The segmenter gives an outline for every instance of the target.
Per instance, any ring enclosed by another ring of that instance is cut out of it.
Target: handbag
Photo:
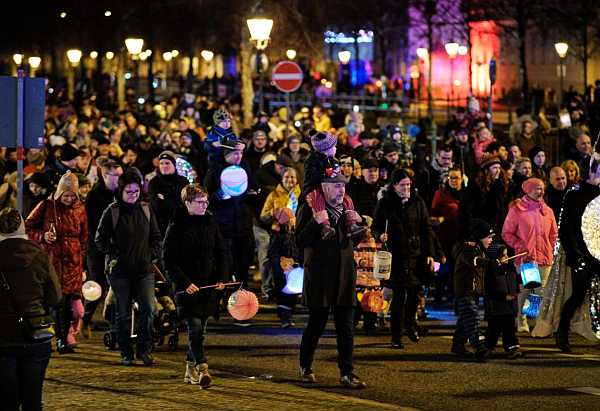
[[[29,342],[34,343],[41,343],[51,340],[55,335],[55,331],[54,327],[55,323],[53,317],[46,313],[40,314],[34,314],[26,316],[22,314],[18,308],[15,297],[11,290],[11,288],[2,272],[0,272],[0,278],[2,282],[1,286],[9,297],[14,311],[17,316],[17,321],[19,324],[23,333],[24,338]]]

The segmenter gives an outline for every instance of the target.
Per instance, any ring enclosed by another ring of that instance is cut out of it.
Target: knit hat
[[[53,197],[54,200],[58,200],[66,192],[73,192],[79,198],[79,187],[78,180],[75,174],[67,171],[60,179]]]
[[[529,178],[522,183],[521,187],[524,193],[528,193],[540,187],[544,188],[545,187],[545,183],[541,179],[535,178]]]
[[[337,137],[331,133],[325,132],[319,132],[313,129],[311,129],[308,133],[311,140],[311,144],[316,151],[321,153],[326,154],[337,144]]]
[[[274,214],[274,218],[276,219],[278,223],[282,225],[286,224],[294,217],[294,213],[291,209],[287,207],[283,207],[276,210]]]
[[[98,145],[110,145],[110,140],[106,137],[105,133],[101,132],[96,132],[92,134],[91,137],[92,140],[96,140]]]
[[[383,153],[384,155],[395,152],[399,152],[400,151],[398,146],[394,143],[387,143],[383,145]]]
[[[177,164],[176,163],[177,155],[171,151],[167,150],[164,151],[159,154],[159,161],[165,159],[163,160],[168,160],[172,162],[172,164],[176,167]]]
[[[363,170],[367,170],[373,168],[379,168],[379,163],[376,159],[367,157],[361,162],[361,166]]]
[[[483,158],[480,166],[482,169],[486,169],[493,165],[497,164],[501,165],[501,160],[498,156],[494,155],[483,156]]]
[[[76,158],[82,154],[81,151],[70,144],[64,144],[58,149],[57,156],[63,161],[70,161]]]
[[[8,207],[0,210],[0,242],[10,238],[27,238],[25,228],[24,221],[20,214],[17,210],[13,208]]]
[[[471,220],[470,237],[475,240],[480,240],[494,234],[492,227],[484,220],[475,218]]]
[[[213,116],[213,120],[215,125],[216,125],[220,122],[226,120],[231,120],[231,118],[230,113],[226,110],[222,109],[218,109],[214,112]]]
[[[529,158],[533,161],[537,154],[538,154],[545,151],[544,149],[538,146],[535,146],[529,150],[528,154],[528,158]]]

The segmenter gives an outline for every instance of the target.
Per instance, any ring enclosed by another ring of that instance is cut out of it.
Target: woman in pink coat
[[[557,240],[558,232],[554,214],[552,210],[543,200],[545,186],[542,180],[535,178],[528,178],[522,185],[522,189],[525,195],[512,203],[502,229],[502,238],[517,254],[527,252],[526,256],[516,259],[517,268],[524,262],[533,261],[538,264],[542,280],[542,289],[546,284],[553,261],[553,252]],[[529,290],[523,288],[519,296],[519,331],[529,332],[526,318],[520,314]]]

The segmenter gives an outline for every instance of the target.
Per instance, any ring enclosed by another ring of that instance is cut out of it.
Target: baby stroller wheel
[[[116,336],[112,334],[114,333],[108,332],[106,332],[103,337],[103,342],[105,346],[106,347],[110,350],[114,350],[116,347]]]
[[[177,350],[178,344],[178,335],[176,334],[171,336],[170,336],[168,340],[168,347],[169,351],[173,352]]]

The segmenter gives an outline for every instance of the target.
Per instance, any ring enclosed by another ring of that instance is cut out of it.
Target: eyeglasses
[[[191,202],[196,203],[200,205],[208,205],[209,203],[209,201],[207,200],[194,200]]]
[[[138,190],[132,190],[134,191],[125,190],[125,192],[128,196],[129,195],[139,194],[141,192]]]

